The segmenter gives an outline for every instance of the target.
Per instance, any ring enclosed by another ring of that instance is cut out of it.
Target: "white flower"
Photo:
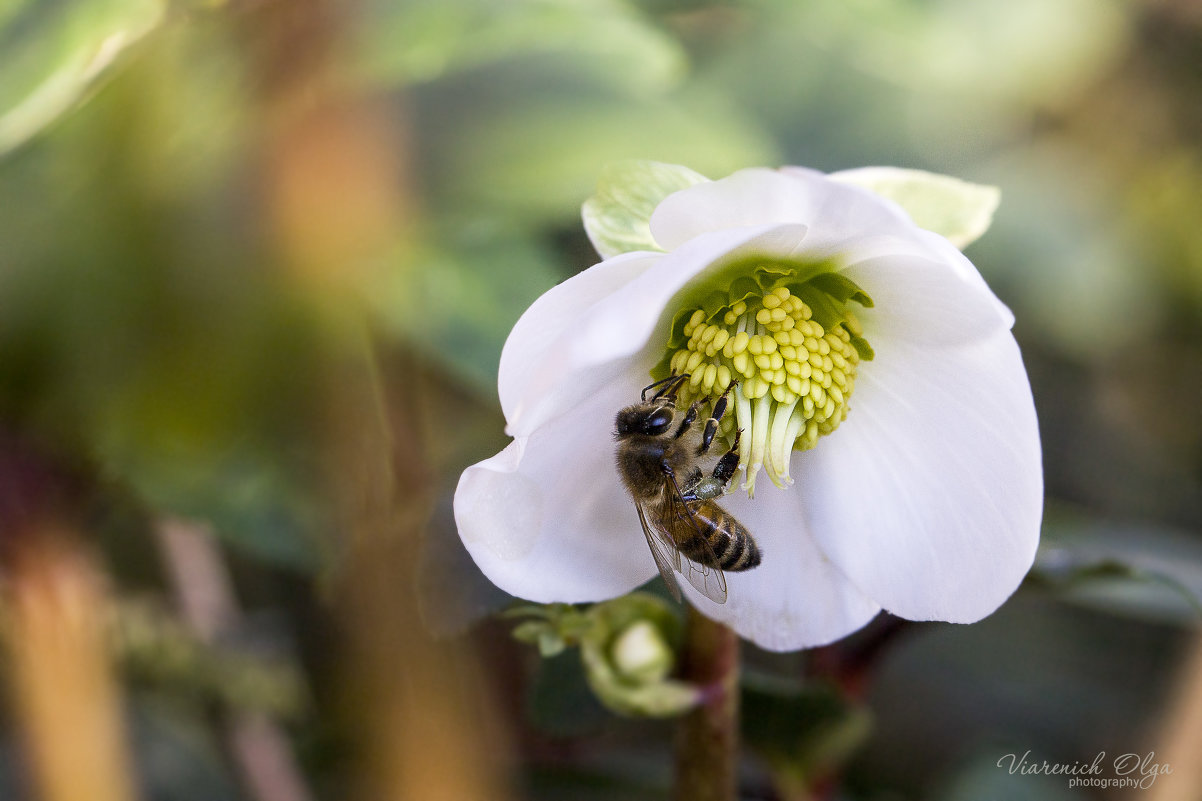
[[[799,168],[745,170],[719,181],[697,183],[665,197],[650,217],[650,234],[662,252],[636,251],[613,256],[549,290],[520,319],[503,348],[498,391],[513,442],[502,452],[464,471],[455,496],[455,517],[464,543],[486,576],[509,593],[538,602],[588,602],[623,595],[657,574],[637,516],[614,466],[615,412],[632,403],[683,340],[682,321],[699,299],[763,265],[813,276],[817,266],[868,296],[827,333],[861,332],[873,358],[847,368],[855,384],[817,440],[804,440],[807,416],[781,446],[779,433],[801,413],[796,393],[774,391],[772,370],[761,389],[795,402],[795,411],[761,391],[779,417],[760,418],[759,461],[777,488],[761,481],[754,497],[734,491],[720,502],[752,532],[764,556],[760,567],[726,575],[730,597],[722,606],[683,586],[696,608],[767,649],[786,650],[825,644],[858,629],[882,609],[909,619],[972,622],[990,614],[1012,593],[1034,560],[1042,511],[1041,452],[1030,387],[1011,328],[1014,319],[966,258],[946,238],[917,227],[900,207],[857,185],[858,173],[830,176]],[[742,466],[753,479],[754,423],[757,374],[738,385],[738,425],[745,429]]]

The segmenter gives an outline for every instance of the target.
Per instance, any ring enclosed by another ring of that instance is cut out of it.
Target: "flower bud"
[[[627,627],[615,638],[611,650],[611,656],[618,673],[624,678],[636,683],[644,684],[663,680],[670,672],[674,661],[672,652],[658,628],[649,621],[640,620]]]

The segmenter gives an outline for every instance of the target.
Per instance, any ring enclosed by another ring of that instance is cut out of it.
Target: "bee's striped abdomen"
[[[717,567],[725,571],[736,572],[750,569],[760,565],[761,554],[753,538],[737,519],[714,502],[706,500],[691,505],[692,523],[680,526],[685,536],[677,540],[677,546],[683,554],[699,564]]]

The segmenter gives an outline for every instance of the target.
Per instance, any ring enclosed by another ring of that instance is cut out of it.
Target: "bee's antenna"
[[[666,398],[675,401],[676,393],[680,386],[685,381],[692,377],[687,372],[678,376],[674,374],[668,376],[668,377],[652,383],[643,389],[641,395],[641,399],[644,403],[648,401],[647,392],[657,387],[662,388],[652,396],[651,400],[657,400],[661,398]]]

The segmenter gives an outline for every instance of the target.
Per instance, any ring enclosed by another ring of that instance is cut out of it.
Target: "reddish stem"
[[[687,632],[682,662],[683,679],[705,688],[702,704],[682,718],[678,730],[674,800],[679,801],[733,801],[737,796],[739,641],[732,630],[701,615],[690,607]]]

